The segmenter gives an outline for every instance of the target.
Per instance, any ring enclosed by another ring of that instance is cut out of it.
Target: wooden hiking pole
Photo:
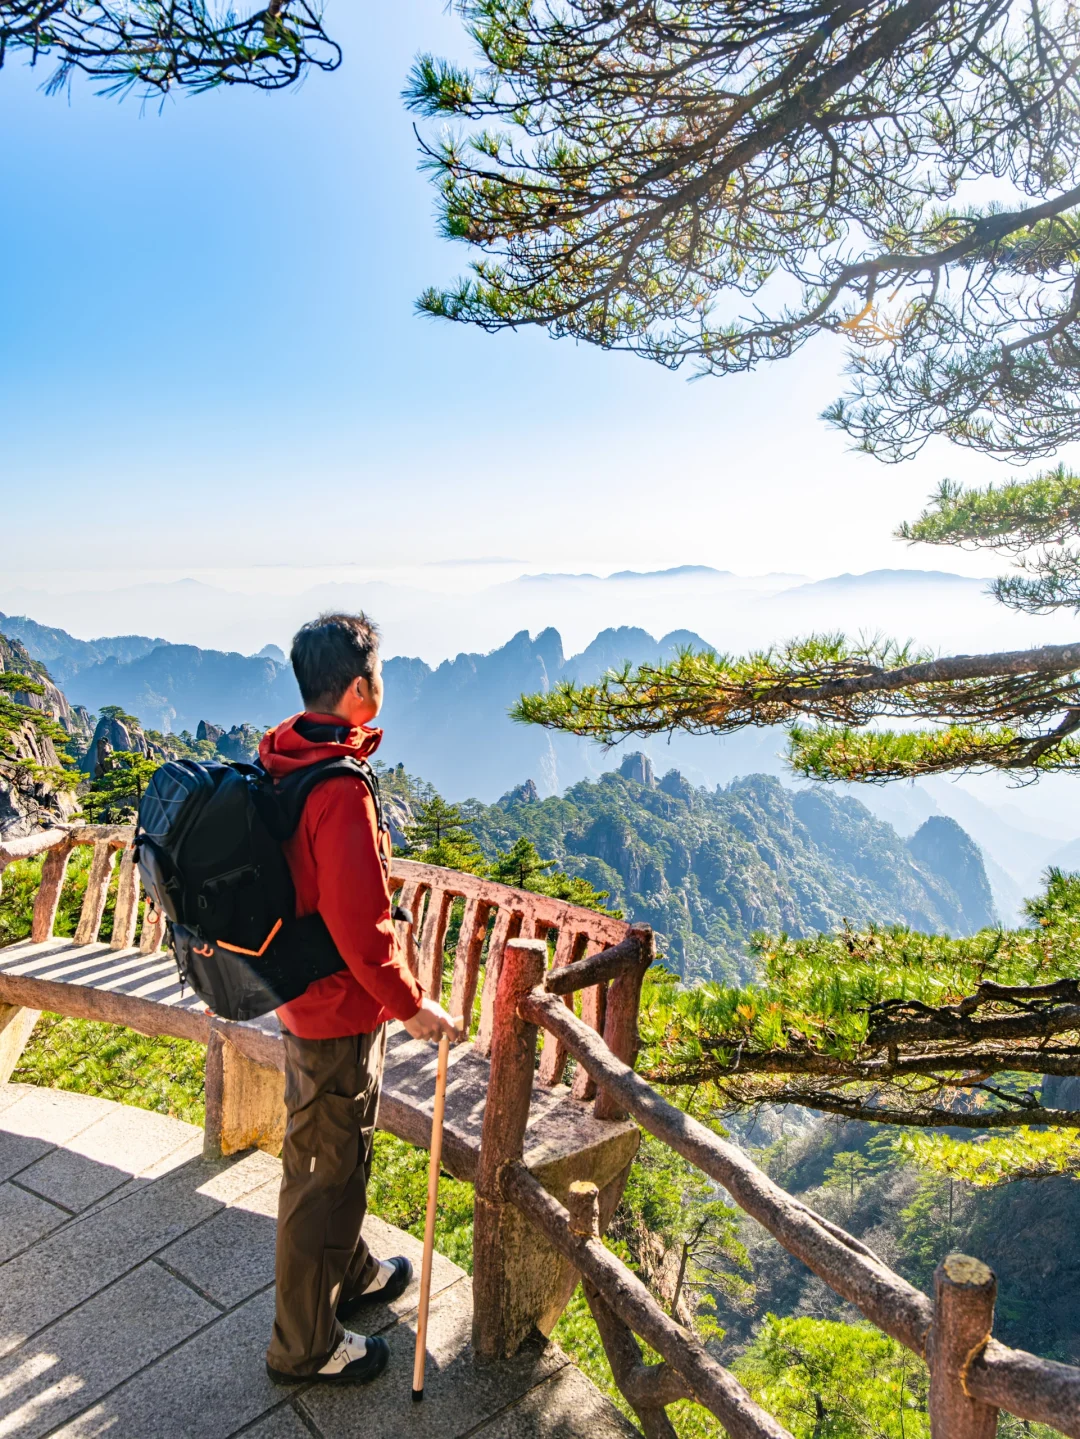
[[[427,1205],[421,1274],[412,1395],[413,1402],[420,1402],[424,1397],[426,1342],[430,1296],[435,1224],[437,1205],[448,1067],[449,1037],[445,1032],[439,1040],[437,1073],[434,1100],[429,1167]]]

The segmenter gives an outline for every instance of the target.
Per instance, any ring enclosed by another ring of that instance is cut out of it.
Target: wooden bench
[[[171,953],[162,949],[163,923],[139,919],[139,875],[131,855],[132,827],[87,825],[0,843],[0,873],[15,860],[45,854],[30,938],[0,949],[0,1082],[7,1082],[42,1010],[123,1025],[148,1035],[171,1035],[207,1045],[205,1150],[222,1156],[255,1146],[278,1154],[284,1134],[283,1048],[276,1016],[239,1024],[214,1017],[190,990],[182,990]],[[405,937],[417,977],[429,995],[441,994],[451,1010],[472,1024],[479,1004],[475,1039],[452,1049],[443,1152],[443,1165],[454,1177],[474,1182],[488,1092],[496,989],[507,945],[518,939],[546,939],[556,968],[616,946],[639,945],[644,963],[653,955],[651,931],[593,911],[437,867],[395,859],[392,880],[398,901],[415,915],[413,934]],[[640,1139],[636,1125],[606,1117],[589,1074],[579,1067],[570,1087],[562,1083],[567,1051],[554,1037],[545,1044],[535,1077],[525,1139],[525,1164],[550,1193],[564,1198],[575,1181],[592,1181],[601,1191],[601,1220],[606,1225],[622,1193]],[[398,1024],[390,1030],[379,1126],[422,1148],[429,1144],[436,1055],[435,1046],[410,1039]],[[576,1274],[570,1263],[522,1221],[516,1261],[539,1328],[548,1333],[573,1290]],[[53,933],[70,856],[81,845],[93,846],[89,877],[76,932],[70,939]],[[602,981],[581,991],[581,1019],[597,1032],[605,1033],[607,983]],[[630,1063],[636,1040],[615,1013],[607,1040]],[[457,903],[460,920],[447,1000],[443,975],[445,940]],[[112,938],[99,938],[109,892],[116,893]]]

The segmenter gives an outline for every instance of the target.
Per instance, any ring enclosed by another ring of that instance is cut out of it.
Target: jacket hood
[[[306,712],[287,719],[264,735],[259,746],[259,757],[266,771],[275,778],[280,778],[309,765],[328,759],[346,756],[354,758],[369,758],[380,745],[383,730],[364,727],[350,727],[337,716]]]

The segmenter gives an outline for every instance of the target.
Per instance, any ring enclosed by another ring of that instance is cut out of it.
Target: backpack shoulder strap
[[[306,801],[316,786],[339,775],[357,776],[365,782],[375,806],[379,832],[386,830],[377,776],[367,761],[358,757],[340,756],[321,761],[294,772],[275,783],[274,790],[278,805],[281,837],[286,838],[294,832],[300,821]]]

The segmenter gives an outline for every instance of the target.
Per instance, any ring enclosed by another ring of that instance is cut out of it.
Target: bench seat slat
[[[125,972],[104,971],[102,977],[92,979],[93,987],[105,990],[121,989],[154,976],[160,978],[163,974],[168,975],[171,970],[171,977],[176,978],[175,966],[159,963],[145,964],[132,970],[125,966]]]
[[[6,972],[13,973],[32,973],[35,977],[60,982],[69,982],[99,987],[99,980],[111,977],[121,972],[137,968],[146,963],[146,957],[137,955],[127,958],[124,963],[118,961],[124,952],[118,952],[116,959],[110,959],[107,953],[95,955],[93,959],[70,964],[57,965],[55,959],[32,969],[27,966],[18,966]]]

